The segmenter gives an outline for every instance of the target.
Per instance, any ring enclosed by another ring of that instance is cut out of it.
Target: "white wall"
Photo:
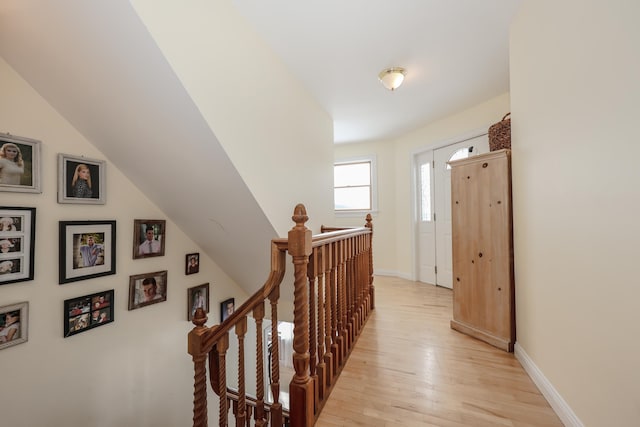
[[[294,225],[290,220],[295,203],[304,203],[310,218],[308,227],[318,233],[321,224],[331,224],[333,203],[332,180],[333,150],[333,123],[331,118],[301,85],[233,7],[231,0],[196,0],[188,3],[133,0],[132,4],[190,95],[200,110],[241,176],[280,236],[285,235]],[[272,188],[283,188],[282,192],[274,193]]]
[[[187,321],[187,288],[209,282],[211,291],[210,325],[219,319],[219,302],[229,297],[243,302],[247,295],[231,281],[212,260],[201,253],[200,274],[184,276],[184,254],[201,250],[168,219],[166,256],[132,261],[133,219],[138,218],[167,219],[112,163],[107,164],[107,201],[105,205],[63,205],[57,203],[57,153],[65,153],[99,159],[105,158],[54,110],[0,58],[0,132],[42,140],[42,194],[0,192],[0,205],[36,207],[35,280],[0,286],[0,306],[28,301],[30,309],[28,342],[1,350],[0,424],[9,426],[162,426],[171,427],[187,425],[192,417],[192,363],[187,351],[186,336],[192,325]],[[113,219],[117,221],[117,274],[58,286],[58,220]],[[63,300],[111,289],[115,290],[115,322],[63,339]],[[167,301],[132,311],[127,310],[129,275],[165,270],[169,271]]]
[[[589,426],[640,426],[640,342],[638,338],[640,287],[637,273],[640,199],[640,180],[638,130],[640,110],[640,2],[633,0],[597,1],[593,0],[541,1],[527,0],[513,24],[511,42],[511,79],[513,186],[515,240],[517,342],[577,416],[573,421]]]
[[[459,113],[441,119],[396,139],[366,143],[336,145],[334,155],[336,159],[344,157],[376,154],[378,169],[379,213],[374,216],[374,265],[376,271],[408,278],[413,277],[413,224],[411,184],[412,186],[411,167],[414,154],[447,141],[453,142],[457,138],[478,130],[487,130],[490,125],[500,120],[509,110],[509,94],[503,94]],[[333,222],[341,225],[354,225],[353,218],[336,218]]]

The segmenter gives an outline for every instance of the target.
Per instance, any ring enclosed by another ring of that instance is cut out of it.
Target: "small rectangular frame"
[[[221,322],[224,322],[235,310],[235,302],[234,298],[230,298],[220,303]]]
[[[165,301],[167,300],[167,270],[155,272],[135,275],[130,276],[129,289],[129,295],[128,310],[132,310]]]
[[[114,320],[114,290],[110,290],[65,300],[64,303],[64,338],[113,322]]]
[[[0,285],[23,281],[33,280],[34,276],[35,230],[36,208],[22,207],[6,207],[0,207]]]
[[[194,315],[197,308],[203,308],[204,312],[208,314],[210,310],[209,303],[210,297],[209,288],[209,283],[205,283],[194,287],[188,288],[187,310],[188,316],[188,320],[191,321]]]
[[[116,220],[99,220],[97,221],[59,221],[59,284],[83,280],[108,275],[116,274]]]
[[[23,343],[28,340],[29,308],[28,302],[22,302],[20,303],[0,307],[0,350],[4,349],[8,347]],[[7,317],[10,317],[11,324],[7,326]]]
[[[8,164],[7,172],[3,172],[0,178],[0,191],[13,192],[18,192],[41,193],[41,141],[27,138],[14,136],[9,134],[0,134],[0,161]],[[4,154],[5,149],[17,147],[18,155],[12,159],[7,159]]]
[[[187,275],[194,274],[199,272],[199,253],[191,253],[186,255],[185,260],[185,275]]]
[[[133,259],[147,258],[149,257],[164,256],[165,252],[165,245],[166,237],[165,233],[166,225],[166,220],[134,219],[133,251]],[[148,232],[153,234],[148,236]],[[151,237],[150,241],[147,237]]]
[[[106,204],[106,161],[102,160],[98,160],[64,154],[58,154],[58,203],[79,204]],[[88,170],[90,174],[85,178],[81,176],[83,170]]]

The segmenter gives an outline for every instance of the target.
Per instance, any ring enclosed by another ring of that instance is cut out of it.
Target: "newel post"
[[[367,214],[365,227],[370,229],[371,233],[369,239],[368,255],[369,261],[369,276],[368,280],[369,288],[370,308],[373,309],[375,308],[375,287],[373,283],[374,279],[373,258],[373,227],[372,218],[371,214]]]
[[[310,356],[309,351],[309,330],[308,309],[309,295],[306,281],[307,273],[307,267],[312,250],[312,232],[306,228],[305,224],[308,220],[305,207],[299,203],[295,208],[292,220],[297,224],[288,232],[288,250],[293,259],[294,271],[294,321],[293,360],[295,374],[290,384],[290,418],[292,427],[309,427],[314,425],[314,388],[309,373]]]
[[[207,329],[204,325],[208,319],[202,308],[198,308],[196,311],[192,320],[194,327],[188,334],[188,352],[192,357],[194,364],[194,391],[193,424],[194,427],[206,427],[208,424],[207,409],[207,392],[206,369],[206,361],[208,353],[203,349],[204,336]]]

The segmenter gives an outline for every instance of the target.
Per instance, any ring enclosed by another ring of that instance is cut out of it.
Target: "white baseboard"
[[[514,346],[514,354],[540,391],[565,426],[570,427],[585,427],[579,419],[557,391],[531,359],[517,341]]]
[[[396,277],[408,280],[413,280],[410,275],[405,273],[401,273],[397,271],[387,270],[378,270],[374,269],[374,275]]]

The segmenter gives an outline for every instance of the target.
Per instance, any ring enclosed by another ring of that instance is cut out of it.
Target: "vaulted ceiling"
[[[240,284],[261,284],[265,272],[247,269],[242,260],[249,259],[268,266],[268,256],[263,247],[246,247],[245,241],[267,241],[279,234],[233,165],[198,106],[186,90],[133,6],[147,0],[4,0],[0,5],[0,55],[48,102],[103,153]],[[322,2],[235,0],[223,0],[233,5],[269,48],[333,119],[335,142],[340,143],[391,138],[508,91],[508,25],[521,0],[398,0],[392,3],[375,0],[326,0]],[[404,86],[391,94],[377,82],[378,71],[391,66],[402,66],[408,70]],[[179,165],[188,162],[189,174],[180,173]],[[234,73],[234,64],[229,64],[229,72]],[[189,9],[190,2],[179,3]]]

